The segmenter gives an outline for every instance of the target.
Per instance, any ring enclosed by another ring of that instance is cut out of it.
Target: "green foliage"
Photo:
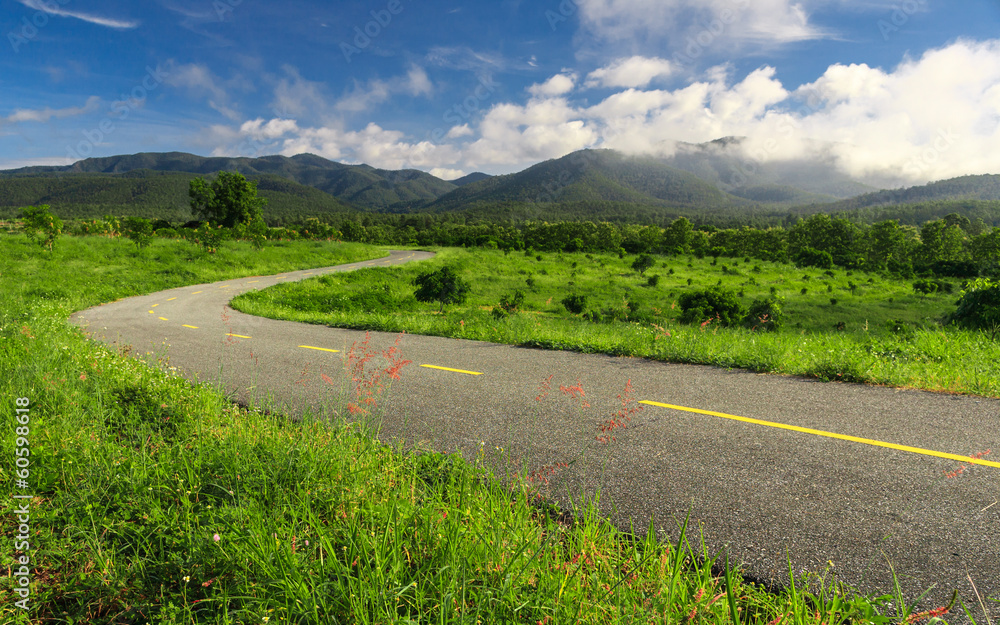
[[[798,267],[815,267],[823,269],[830,269],[833,265],[833,260],[832,255],[828,252],[809,247],[803,247],[795,257],[795,262]]]
[[[579,294],[571,294],[562,299],[561,302],[568,312],[575,314],[582,314],[586,306],[587,296]]]
[[[215,179],[210,185],[200,178],[193,179],[190,183],[189,194],[192,213],[197,217],[230,228],[238,224],[248,224],[263,217],[263,208],[267,201],[257,196],[257,183],[248,181],[241,173],[235,172],[220,171]]]
[[[723,287],[714,286],[707,289],[683,293],[678,300],[682,313],[679,319],[684,323],[699,323],[709,320],[713,320],[723,327],[728,327],[740,324],[746,316],[746,310],[736,293]]]
[[[655,287],[659,284],[660,276],[656,275],[651,275],[653,276],[648,277],[646,285],[650,287]]]
[[[779,297],[772,296],[764,298],[757,298],[751,303],[743,322],[743,326],[755,331],[774,331],[780,329],[784,323],[784,315],[783,311],[784,299]]]
[[[135,243],[138,249],[141,249],[148,246],[152,239],[154,231],[153,224],[150,220],[139,217],[125,217],[123,225],[123,229],[126,236]]]
[[[443,311],[445,304],[460,304],[464,302],[470,290],[469,283],[456,274],[450,267],[445,267],[439,270],[422,274],[413,280],[413,284],[418,287],[413,296],[420,302],[432,302],[436,301],[440,303],[439,311]]]
[[[28,206],[21,209],[24,231],[27,236],[41,246],[52,252],[55,240],[61,235],[63,223],[60,218],[51,213],[49,205]]]
[[[915,293],[926,294],[931,294],[940,292],[951,293],[954,287],[952,283],[941,280],[926,279],[913,282],[913,288]]]
[[[988,278],[978,278],[966,284],[962,291],[955,312],[950,315],[949,320],[959,326],[972,329],[989,330],[994,337],[1000,329],[1000,283]]]
[[[197,228],[193,233],[194,241],[209,253],[214,253],[218,250],[220,243],[228,238],[229,232],[220,226],[216,227],[206,223]]]
[[[644,275],[645,271],[651,268],[655,265],[655,260],[650,256],[646,254],[641,255],[632,263],[631,268],[639,273],[640,275]]]

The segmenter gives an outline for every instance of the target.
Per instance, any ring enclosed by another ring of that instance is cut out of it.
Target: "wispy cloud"
[[[123,20],[103,17],[80,12],[67,10],[58,6],[55,2],[46,2],[42,0],[18,0],[21,4],[29,8],[47,13],[47,14],[78,19],[90,23],[116,29],[129,29],[136,28],[140,22],[133,20]]]
[[[90,96],[82,107],[71,107],[60,109],[55,109],[48,107],[36,110],[30,109],[17,109],[2,120],[8,123],[35,122],[47,122],[52,119],[59,119],[77,116],[92,112],[97,109],[100,104],[101,100],[98,96]]]

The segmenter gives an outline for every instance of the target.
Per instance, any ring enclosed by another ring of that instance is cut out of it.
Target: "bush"
[[[742,322],[746,315],[746,311],[735,292],[716,286],[707,289],[682,294],[678,300],[682,311],[680,320],[685,323],[698,323],[711,319],[717,319],[721,326],[733,326]]]
[[[574,294],[564,298],[561,302],[566,309],[571,313],[576,314],[580,314],[584,311],[586,304],[586,296]]]
[[[782,306],[784,302],[783,298],[773,297],[756,298],[751,305],[743,321],[743,326],[756,331],[770,331],[779,329],[784,323]]]
[[[824,269],[830,269],[833,265],[833,259],[831,254],[827,252],[808,247],[804,247],[797,255],[794,260],[795,264],[801,267],[809,266]]]
[[[443,311],[444,305],[453,303],[460,304],[464,302],[470,289],[470,285],[447,266],[439,270],[423,274],[414,279],[413,284],[418,287],[414,294],[417,300],[423,302],[431,302],[436,301],[440,303],[439,311]]]
[[[1000,282],[995,282],[988,278],[978,278],[967,283],[957,304],[957,309],[949,318],[950,322],[962,327],[987,330],[994,336],[1000,328]]]
[[[931,294],[939,292],[950,293],[953,291],[953,284],[942,280],[919,280],[913,283],[913,287],[916,293]]]
[[[508,313],[514,313],[518,311],[523,303],[524,299],[524,293],[520,290],[516,290],[512,295],[506,295],[502,296],[499,303],[499,307]]]
[[[655,287],[657,286],[659,282],[660,276],[656,275],[654,275],[647,278],[647,286],[651,287]]]
[[[631,268],[636,271],[643,276],[645,271],[651,268],[655,265],[655,261],[650,255],[641,255],[632,263]]]

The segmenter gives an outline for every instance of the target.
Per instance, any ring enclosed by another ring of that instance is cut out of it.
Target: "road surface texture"
[[[541,350],[446,338],[406,335],[398,340],[403,358],[410,360],[386,396],[380,396],[381,437],[472,458],[481,452],[494,467],[533,471],[574,461],[549,473],[542,491],[565,503],[567,493],[601,491],[600,508],[621,527],[644,531],[651,519],[664,540],[677,538],[679,524],[690,511],[693,543],[701,530],[711,554],[727,546],[748,577],[780,585],[788,582],[789,559],[794,571],[834,572],[836,578],[869,593],[891,593],[893,570],[910,601],[931,588],[921,605],[928,608],[946,604],[954,587],[983,623],[972,584],[976,585],[994,623],[1000,621],[1000,604],[987,600],[1000,594],[1000,400],[839,383],[628,358]],[[330,272],[424,260],[433,253],[398,250],[385,259],[180,288],[110,303],[75,314],[72,319],[95,339],[167,357],[188,378],[217,383],[238,401],[267,401],[293,415],[306,411],[342,411],[340,398],[352,388],[345,373],[345,355],[366,333],[255,317],[232,311],[226,304],[239,293]],[[636,408],[625,428],[610,430],[616,440],[601,442],[601,426],[622,408],[622,395],[629,379]],[[397,335],[372,333],[371,347],[382,351],[395,343]],[[387,361],[378,356],[368,367],[384,367]]]

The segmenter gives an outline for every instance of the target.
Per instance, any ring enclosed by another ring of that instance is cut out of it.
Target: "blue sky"
[[[1000,1],[980,0],[946,4],[943,0],[503,0],[486,3],[404,0],[270,3],[253,0],[0,0],[0,169],[33,164],[63,164],[90,156],[179,150],[204,155],[318,154],[334,160],[394,169],[412,167],[449,179],[473,171],[506,173],[583,148],[609,147],[627,152],[670,155],[681,142],[703,142],[729,135],[749,137],[741,148],[752,161],[820,158],[856,177],[889,185],[1000,171]]]

